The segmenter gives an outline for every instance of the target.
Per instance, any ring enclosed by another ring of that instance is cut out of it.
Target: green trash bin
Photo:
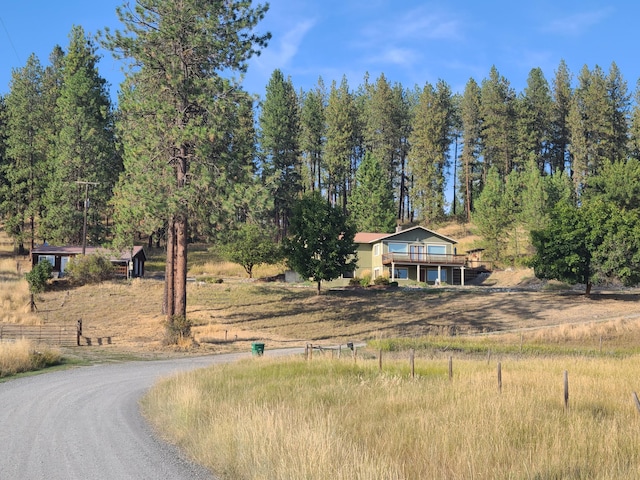
[[[264,348],[265,344],[263,343],[259,343],[256,342],[252,343],[252,354],[255,355],[261,356],[264,352]]]

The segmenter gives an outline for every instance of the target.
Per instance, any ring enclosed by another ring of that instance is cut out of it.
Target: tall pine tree
[[[54,141],[55,156],[50,165],[52,176],[46,191],[46,206],[41,228],[41,236],[52,243],[82,244],[86,242],[101,243],[109,236],[106,227],[109,217],[107,208],[118,173],[121,169],[121,162],[116,150],[113,123],[113,114],[105,80],[98,73],[97,64],[99,59],[94,45],[82,28],[75,26],[71,31],[68,52],[64,58],[62,70],[62,83],[57,101],[55,122],[58,127]],[[88,239],[83,237],[83,219],[86,208],[88,221]]]
[[[291,213],[294,203],[302,189],[299,136],[301,128],[299,108],[299,102],[290,78],[285,79],[282,71],[277,69],[273,72],[266,89],[266,95],[259,115],[260,145],[263,164],[262,170],[265,183],[272,194],[273,200],[273,220],[281,239],[286,237]]]
[[[131,67],[126,86],[136,101],[122,107],[122,114],[130,118],[131,125],[148,131],[138,133],[152,148],[144,159],[149,159],[148,168],[141,171],[152,185],[155,180],[163,187],[159,200],[167,223],[167,257],[165,273],[165,294],[164,311],[167,315],[168,339],[175,341],[174,333],[183,334],[188,332],[186,320],[186,285],[189,221],[200,193],[206,191],[217,171],[215,161],[222,163],[230,158],[225,133],[230,126],[226,111],[237,104],[238,80],[221,76],[245,72],[249,59],[265,45],[269,36],[252,33],[268,8],[263,6],[253,8],[249,3],[203,2],[196,0],[156,0],[152,1],[138,1],[132,10],[127,3],[118,9],[118,15],[126,30],[106,35],[106,44],[118,55],[130,61]],[[135,176],[137,171],[125,171],[125,175]],[[131,154],[135,154],[137,147],[131,144]]]

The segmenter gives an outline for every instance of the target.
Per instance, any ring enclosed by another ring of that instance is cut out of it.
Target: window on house
[[[52,267],[55,266],[55,256],[53,255],[39,255],[38,258],[38,263],[39,263],[46,260],[49,262]]]
[[[427,248],[427,253],[431,255],[445,255],[446,253],[446,246],[444,245],[428,245]]]
[[[434,284],[438,277],[438,270],[436,269],[428,269],[427,272],[427,282],[434,282]],[[447,282],[447,270],[443,269],[441,269],[440,281],[443,282]]]
[[[379,256],[380,254],[380,244],[374,244],[373,249],[373,255],[375,256]]]
[[[373,279],[375,279],[379,277],[381,273],[380,268],[375,268],[373,272]]]
[[[394,271],[394,279],[408,279],[408,269],[406,268],[396,268]]]
[[[407,253],[408,249],[408,244],[406,243],[389,243],[388,245],[388,249],[389,253]]]

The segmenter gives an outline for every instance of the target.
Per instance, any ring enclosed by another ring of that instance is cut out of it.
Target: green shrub
[[[51,277],[52,267],[51,263],[47,260],[43,260],[34,266],[31,271],[26,274],[25,277],[29,285],[30,291],[32,294],[44,292],[46,288],[47,282]]]
[[[113,278],[114,272],[114,268],[108,258],[100,254],[93,254],[89,255],[77,255],[69,261],[65,270],[65,275],[73,285],[81,285],[101,282]]]
[[[374,280],[374,284],[377,285],[389,285],[390,282],[388,277],[386,276],[379,276]]]
[[[350,279],[349,282],[349,286],[361,286],[362,279],[361,278],[356,276],[356,277]]]

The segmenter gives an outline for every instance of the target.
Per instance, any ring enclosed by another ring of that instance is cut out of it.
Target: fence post
[[[382,349],[380,349],[379,352],[378,360],[379,362],[379,371],[382,372]]]
[[[449,356],[449,362],[448,366],[449,380],[452,381],[453,377],[453,361],[452,356]]]
[[[500,394],[502,390],[502,379],[501,362],[498,362],[497,367],[497,376],[499,392]]]
[[[411,377],[412,379],[415,378],[415,351],[414,349],[410,349],[410,363]]]
[[[564,374],[564,399],[565,411],[568,410],[569,394],[568,373],[565,369]]]
[[[634,390],[633,394],[633,398],[636,408],[640,414],[640,401],[638,398],[638,396]]]
[[[338,348],[338,359],[342,358],[341,357],[341,345],[339,345]]]
[[[353,350],[353,359],[355,363],[357,360],[357,347],[358,346],[354,345]]]
[[[77,332],[76,336],[77,342],[77,346],[80,346],[81,342],[82,330],[82,319],[79,319],[77,322]]]

